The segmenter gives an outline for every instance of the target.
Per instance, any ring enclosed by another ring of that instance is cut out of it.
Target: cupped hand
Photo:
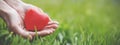
[[[16,0],[6,0],[4,1],[0,1],[0,16],[4,19],[7,24],[9,29],[11,30],[9,31],[12,31],[17,34],[21,35],[22,37],[32,39],[36,34],[36,32],[27,31],[24,27],[24,25],[23,21],[26,9],[26,6],[24,5],[25,6],[21,5],[23,3],[18,3],[14,4],[10,2],[15,2],[15,1]],[[58,22],[56,21],[52,21],[52,20],[48,23],[47,27],[46,25],[45,27],[42,31],[38,31],[37,34],[40,36],[45,36],[50,34],[53,33],[58,26]],[[18,2],[20,1],[16,1],[17,2]]]

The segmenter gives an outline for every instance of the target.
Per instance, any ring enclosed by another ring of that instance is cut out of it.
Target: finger
[[[59,22],[55,21],[51,21],[47,23],[49,24],[47,25],[55,24],[59,25]]]
[[[44,30],[45,29],[49,29],[50,28],[57,29],[58,27],[58,25],[56,24],[53,24],[45,26]]]
[[[45,30],[37,32],[38,35],[44,37],[42,36],[46,36],[49,35],[55,31],[52,30]],[[33,37],[37,35],[36,34],[35,32],[30,32],[30,33]]]
[[[47,30],[38,31],[37,33],[38,35],[44,37],[42,36],[46,36],[51,34],[56,30],[54,29],[45,29]],[[36,36],[36,32],[29,32],[33,37]]]

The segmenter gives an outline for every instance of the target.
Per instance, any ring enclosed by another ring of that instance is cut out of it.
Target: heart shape
[[[25,15],[24,22],[25,28],[30,31],[35,31],[36,28],[37,30],[38,31],[39,31],[43,29],[48,23],[50,20],[49,21],[49,16],[46,14],[40,11],[39,9],[31,7],[32,8],[28,8]]]

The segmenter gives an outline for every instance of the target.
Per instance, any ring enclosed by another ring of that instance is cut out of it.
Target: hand
[[[7,25],[11,32],[12,30],[13,32],[22,36],[26,38],[28,38],[32,39],[32,37],[29,33],[28,30],[27,32],[23,26],[23,22],[21,18],[17,12],[15,11],[17,10],[15,10],[11,7],[4,1],[2,1],[4,0],[0,1],[0,7],[1,5],[0,10],[0,16],[4,19],[7,24]]]
[[[25,8],[23,7],[23,5],[19,5],[21,3],[13,4],[11,2],[14,2],[15,0],[13,1],[13,0],[5,0],[5,1],[0,1],[0,5],[2,6],[0,7],[0,15],[4,19],[8,26],[8,27],[11,31],[15,32],[16,34],[18,34],[26,38],[32,39],[32,37],[34,37],[36,34],[35,32],[26,31],[26,29],[24,28],[23,19],[24,19]],[[42,31],[39,31],[37,33],[39,36],[45,36],[48,35],[52,33],[55,31],[55,29],[59,26],[57,25],[59,23],[54,21],[50,21],[47,26]],[[17,6],[19,6],[18,8]],[[6,2],[9,1],[9,2]],[[16,1],[16,2],[18,2]],[[18,4],[18,5],[17,5]]]

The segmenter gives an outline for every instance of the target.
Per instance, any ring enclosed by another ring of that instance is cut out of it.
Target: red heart
[[[49,16],[46,14],[40,11],[36,8],[30,7],[32,8],[29,8],[26,12],[26,14],[24,20],[25,28],[30,31],[35,31],[35,28],[39,31],[43,29],[48,23],[50,20],[49,21]]]

